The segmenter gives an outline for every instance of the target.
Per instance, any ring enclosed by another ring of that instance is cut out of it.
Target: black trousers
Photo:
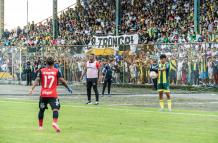
[[[105,91],[107,84],[108,86],[108,94],[110,94],[111,89],[112,79],[108,79],[104,80],[104,81],[102,93],[103,96]]]
[[[152,80],[154,85],[154,89],[157,90],[157,78],[153,79]]]
[[[26,76],[27,74],[27,84],[25,85],[32,85],[32,77],[31,73],[27,73]]]
[[[99,95],[97,86],[99,85],[97,85],[98,79],[96,78],[87,78],[87,93],[88,101],[91,101],[91,92],[92,86],[95,93],[96,101],[99,101]]]
[[[195,85],[199,85],[199,72],[198,71],[194,71],[194,83]]]

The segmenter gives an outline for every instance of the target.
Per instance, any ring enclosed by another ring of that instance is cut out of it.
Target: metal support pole
[[[19,62],[20,60],[19,65],[19,70],[20,82],[22,81],[22,53],[21,55],[22,51],[22,48],[20,46],[19,51]]]
[[[119,34],[119,30],[120,20],[120,0],[116,0],[116,36],[120,35]]]
[[[12,59],[11,63],[12,61],[11,67],[11,71],[13,79],[14,81],[14,61],[15,63],[14,58],[14,56],[15,50],[13,46],[12,51],[12,56],[11,54],[12,58]]]
[[[196,33],[199,33],[199,28],[200,14],[200,0],[194,0],[194,29]]]
[[[4,31],[4,0],[0,0],[0,37],[1,37]]]
[[[27,26],[29,22],[29,1],[27,0]]]
[[[58,35],[58,28],[57,25],[58,27],[57,22],[57,0],[53,0],[53,39],[56,39]]]

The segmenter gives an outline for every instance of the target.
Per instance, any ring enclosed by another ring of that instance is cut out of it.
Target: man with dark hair
[[[89,55],[89,61],[87,61],[83,75],[81,77],[81,81],[86,73],[87,87],[87,92],[88,102],[85,104],[92,104],[91,97],[91,91],[92,87],[93,87],[95,94],[96,100],[95,105],[98,105],[99,103],[99,94],[97,86],[98,82],[99,74],[100,65],[98,61],[95,59],[95,55],[94,54],[90,54],[92,55]]]
[[[67,88],[70,93],[72,93],[72,89],[68,86],[66,81],[63,78],[59,70],[55,68],[54,67],[54,59],[51,57],[50,57],[46,59],[47,67],[45,68],[40,69],[37,75],[37,77],[34,84],[31,89],[29,93],[29,95],[32,95],[33,91],[35,88],[39,83],[41,80],[41,91],[39,105],[39,110],[40,108],[38,115],[39,125],[39,129],[42,130],[43,124],[44,113],[45,109],[48,109],[47,104],[51,104],[50,105],[53,111],[53,120],[52,127],[57,131],[55,132],[60,132],[60,129],[57,123],[59,114],[60,105],[58,97],[57,92],[58,80],[60,80],[65,87]]]
[[[169,82],[170,84],[169,79],[169,75],[170,65],[166,62],[167,58],[166,55],[161,55],[160,58],[160,62],[158,68],[158,83],[157,87],[158,87],[160,103],[161,111],[165,110],[164,109],[163,93],[165,92],[168,100],[168,109],[171,113],[171,102],[170,93]]]

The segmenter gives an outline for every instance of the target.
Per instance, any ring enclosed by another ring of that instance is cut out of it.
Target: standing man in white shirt
[[[84,73],[82,75],[81,79],[83,78],[86,73],[87,87],[87,92],[88,102],[85,104],[92,104],[91,97],[91,92],[92,86],[95,93],[96,100],[95,105],[98,105],[99,103],[99,94],[97,86],[98,82],[99,74],[100,63],[95,59],[95,55],[94,54],[90,54],[92,55],[89,55],[89,59],[86,63]]]

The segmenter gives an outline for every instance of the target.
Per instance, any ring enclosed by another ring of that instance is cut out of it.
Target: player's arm
[[[60,78],[59,79],[59,80],[68,91],[68,92],[72,93],[72,89],[68,86],[67,81],[62,77]]]
[[[98,62],[96,62],[96,67],[98,70],[98,80],[100,76],[100,63]]]
[[[68,92],[72,93],[72,89],[68,86],[67,82],[63,77],[60,71],[58,71],[58,78],[59,80],[68,91]]]
[[[81,82],[84,76],[87,72],[87,67],[85,65],[84,70],[84,71],[81,77]]]
[[[33,95],[32,94],[35,88],[39,83],[41,78],[41,70],[39,70],[37,74],[37,76],[35,82],[34,82],[32,87],[31,88],[29,92],[29,95]]]

